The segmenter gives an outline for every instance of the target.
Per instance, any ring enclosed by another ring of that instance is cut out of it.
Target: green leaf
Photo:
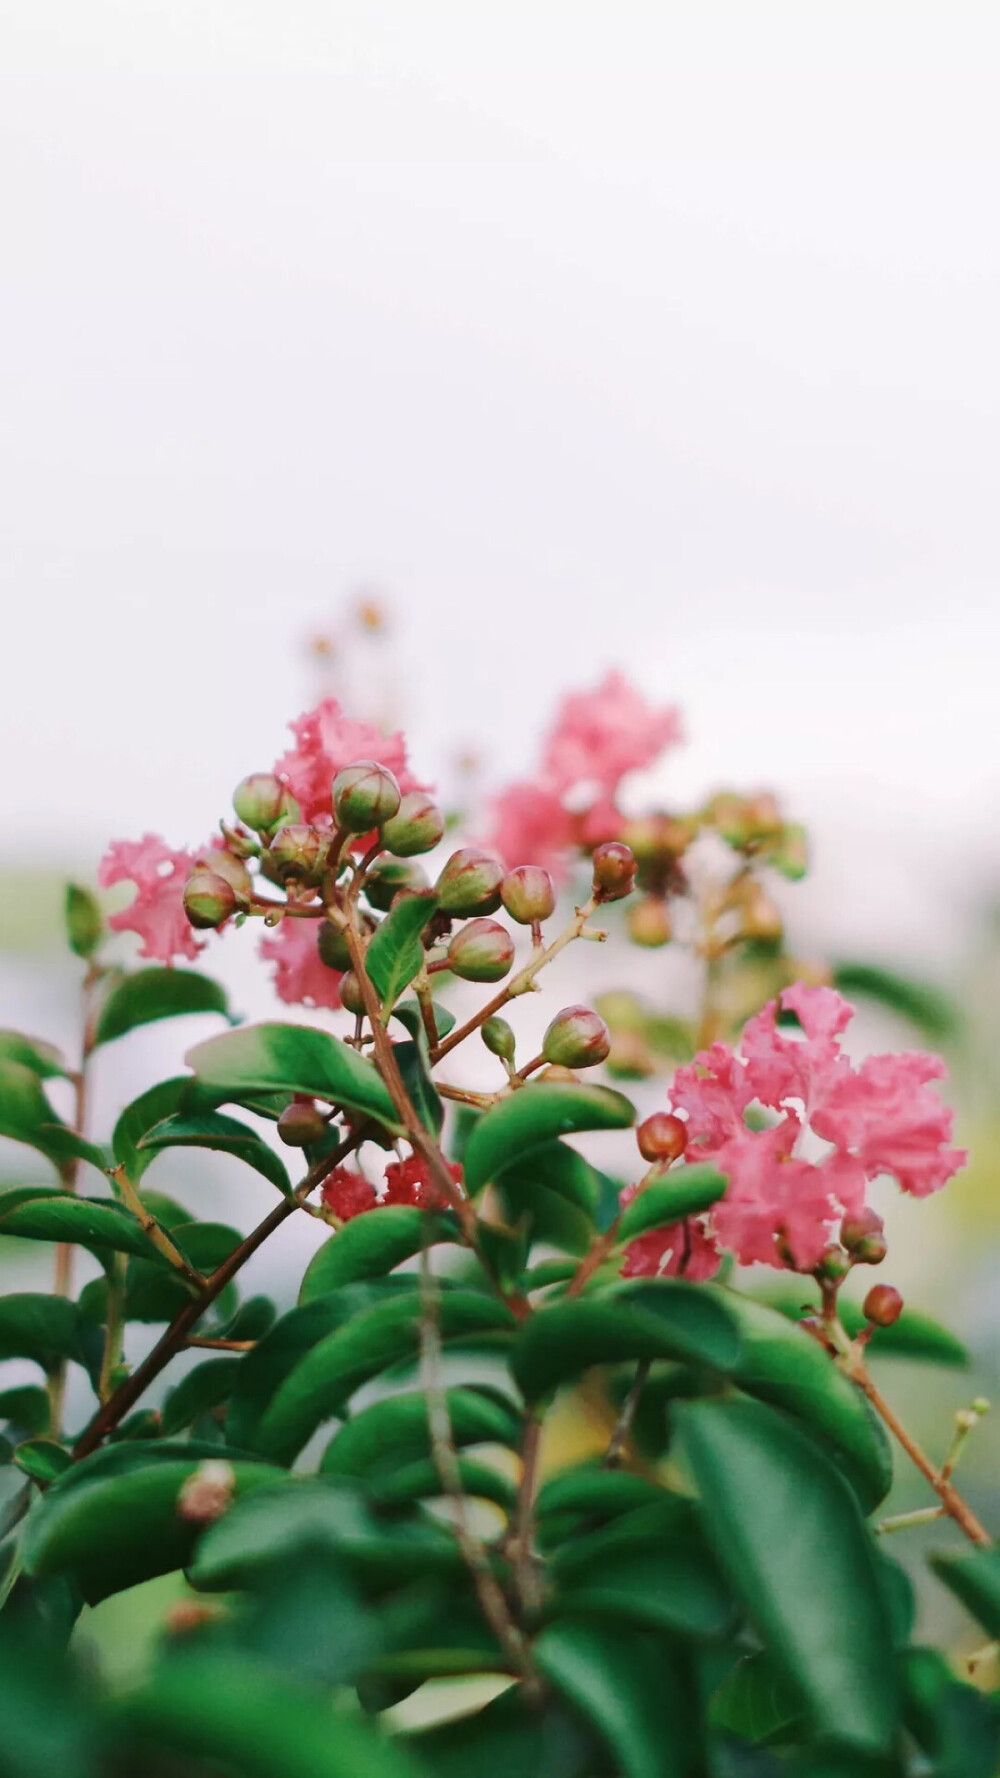
[[[321,1462],[322,1473],[364,1477],[375,1481],[381,1472],[432,1454],[428,1403],[424,1392],[412,1392],[377,1401],[351,1417],[334,1436]],[[453,1445],[457,1449],[473,1444],[494,1443],[516,1448],[521,1434],[520,1417],[504,1402],[471,1388],[456,1387],[445,1391]]]
[[[51,1414],[50,1403],[47,1391],[35,1385],[21,1385],[0,1392],[0,1420],[21,1433],[32,1436],[46,1432],[50,1426]]]
[[[842,1455],[864,1512],[872,1511],[888,1493],[892,1480],[892,1454],[885,1435],[860,1390],[843,1375],[826,1352],[805,1330],[794,1325],[776,1311],[724,1287],[708,1286],[712,1294],[722,1298],[741,1331],[739,1359],[729,1373],[745,1392],[785,1409],[823,1439],[830,1441]]]
[[[662,1651],[646,1637],[619,1625],[560,1622],[548,1625],[534,1643],[534,1657],[543,1675],[589,1722],[605,1742],[616,1767],[627,1778],[680,1778],[687,1768],[687,1757],[676,1727],[684,1712],[677,1681]]]
[[[394,1044],[394,1055],[406,1090],[424,1128],[436,1138],[440,1136],[444,1121],[444,1111],[441,1099],[434,1084],[426,1058],[426,1046],[422,1040]]]
[[[44,1293],[17,1293],[0,1298],[0,1359],[21,1358],[32,1359],[48,1369],[64,1357],[85,1365],[87,1361],[80,1320],[75,1305],[67,1300]]]
[[[155,1251],[152,1259],[131,1259],[127,1268],[125,1305],[127,1319],[153,1323],[170,1320],[191,1300],[191,1292],[180,1276]],[[174,1241],[192,1268],[203,1276],[208,1276],[230,1255],[242,1238],[238,1230],[223,1224],[191,1221],[175,1225],[171,1232]],[[235,1288],[231,1285],[215,1300],[215,1312],[222,1318],[235,1309]]]
[[[545,1529],[545,1521],[551,1518],[558,1521],[571,1517],[578,1521],[604,1523],[636,1508],[660,1502],[664,1492],[657,1484],[623,1470],[610,1469],[584,1464],[561,1472],[545,1482],[537,1494],[536,1509],[542,1541],[547,1544],[553,1541]]]
[[[235,1355],[223,1355],[208,1359],[194,1366],[169,1393],[164,1402],[162,1412],[162,1431],[165,1436],[170,1436],[180,1431],[202,1415],[221,1405],[227,1400],[240,1367],[240,1358]]]
[[[266,1022],[219,1035],[194,1047],[185,1058],[197,1077],[205,1085],[239,1092],[284,1090],[318,1097],[331,1103],[375,1117],[389,1129],[400,1130],[390,1095],[372,1063],[325,1031],[312,1027]]]
[[[402,992],[419,972],[424,960],[424,948],[420,941],[421,935],[437,909],[439,898],[432,892],[423,892],[398,902],[381,922],[369,942],[365,954],[365,968],[384,1008],[391,1008]]]
[[[400,1021],[414,1039],[419,1039],[423,1032],[423,1022],[419,1002],[415,999],[410,999],[393,1006],[392,1017]],[[435,1027],[440,1038],[446,1037],[456,1024],[455,1017],[445,1005],[439,1001],[433,1001]]]
[[[287,1196],[292,1189],[287,1171],[278,1155],[252,1130],[235,1119],[219,1112],[207,1112],[199,1116],[170,1116],[153,1126],[138,1142],[138,1152],[158,1151],[168,1147],[185,1146],[210,1149],[231,1154],[254,1169]]]
[[[755,1745],[768,1744],[796,1738],[803,1721],[802,1701],[798,1691],[791,1687],[766,1654],[759,1651],[737,1662],[710,1700],[708,1720],[712,1727],[728,1731]]]
[[[955,1035],[961,1023],[960,1013],[954,1002],[938,987],[926,981],[901,975],[870,964],[844,961],[833,966],[833,985],[846,996],[873,1000],[911,1022],[929,1039],[939,1042]]]
[[[655,1541],[634,1550],[609,1549],[604,1555],[591,1555],[580,1571],[567,1578],[560,1590],[558,1612],[584,1616],[700,1638],[717,1638],[733,1631],[736,1614],[732,1598],[717,1568],[698,1538],[659,1548]]]
[[[411,1291],[364,1309],[313,1347],[280,1386],[256,1430],[254,1445],[263,1455],[290,1463],[320,1423],[338,1414],[359,1386],[397,1361],[417,1351],[422,1308],[419,1291]],[[507,1334],[515,1323],[505,1306],[481,1293],[457,1289],[442,1294],[438,1307],[441,1336],[445,1340],[473,1333],[488,1335]]]
[[[504,1169],[501,1180],[504,1195],[529,1208],[534,1194],[542,1189],[564,1199],[585,1214],[591,1224],[596,1218],[607,1178],[567,1143],[557,1140],[538,1145],[524,1158]]]
[[[340,1290],[322,1296],[291,1310],[279,1318],[241,1362],[231,1395],[227,1418],[227,1435],[240,1446],[253,1449],[256,1432],[262,1417],[278,1388],[306,1353],[330,1332],[341,1325],[358,1306],[358,1291]]]
[[[33,1039],[15,1030],[1,1029],[0,1034],[0,1062],[13,1061],[31,1069],[40,1079],[58,1078],[68,1078],[68,1072],[60,1052],[52,1045],[43,1040]]]
[[[649,1182],[623,1210],[619,1232],[620,1241],[626,1242],[651,1229],[665,1226],[705,1211],[721,1197],[726,1188],[726,1177],[709,1165],[691,1165],[672,1170],[663,1178]]]
[[[75,1244],[89,1248],[99,1254],[114,1251],[150,1258],[155,1253],[137,1220],[112,1200],[93,1200],[46,1187],[22,1187],[0,1193],[0,1235]]]
[[[439,1498],[443,1492],[441,1481],[433,1459],[427,1458],[404,1463],[391,1472],[381,1470],[375,1479],[368,1478],[372,1497],[382,1505],[394,1506],[427,1498]],[[462,1492],[471,1497],[490,1501],[508,1514],[516,1501],[516,1487],[507,1477],[483,1462],[461,1455],[456,1459],[459,1484]]]
[[[873,1358],[896,1357],[923,1361],[956,1368],[966,1368],[970,1361],[968,1350],[952,1332],[919,1311],[904,1309],[898,1321],[890,1327],[876,1330],[869,1352]],[[804,1312],[814,1314],[819,1312],[819,1298],[812,1281],[804,1278],[793,1287],[781,1284],[763,1289],[755,1289],[751,1300],[761,1301],[793,1321],[799,1320]],[[868,1324],[860,1306],[841,1296],[838,1302],[838,1313],[846,1332],[853,1339]]]
[[[594,1763],[594,1749],[589,1734],[577,1717],[556,1701],[548,1700],[542,1705],[524,1700],[522,1686],[512,1686],[482,1709],[414,1734],[409,1742],[433,1778],[468,1778],[471,1772],[479,1778],[581,1778],[603,1769]],[[479,1671],[488,1664],[480,1657]]]
[[[215,1649],[160,1666],[151,1682],[121,1699],[114,1710],[117,1722],[159,1750],[241,1774],[239,1778],[421,1778],[420,1770],[397,1745],[363,1723],[335,1715],[323,1694],[272,1674],[263,1682],[260,1661]]]
[[[23,1441],[16,1448],[13,1461],[23,1472],[44,1486],[54,1482],[70,1465],[73,1459],[65,1447],[53,1439],[42,1437]]]
[[[1000,1639],[1000,1551],[993,1549],[978,1549],[968,1552],[934,1554],[931,1558],[931,1566],[939,1577],[960,1600],[993,1639]]]
[[[105,1158],[101,1150],[70,1129],[56,1114],[44,1092],[36,1068],[14,1059],[0,1060],[0,1135],[26,1144],[44,1155],[60,1170],[75,1158],[83,1158],[103,1173]]]
[[[555,1137],[576,1132],[630,1127],[634,1120],[634,1109],[629,1100],[611,1089],[580,1084],[537,1083],[526,1086],[486,1111],[473,1128],[465,1151],[464,1164],[466,1187],[473,1196],[512,1165]]]
[[[1000,1760],[1000,1710],[996,1694],[989,1698],[968,1684],[959,1683],[944,1656],[932,1648],[916,1648],[908,1650],[902,1662],[906,1726],[922,1749],[932,1757],[934,1778],[996,1778]]]
[[[104,931],[104,921],[100,906],[96,898],[90,890],[77,884],[67,883],[65,893],[64,912],[67,940],[71,950],[80,958],[87,959],[92,957],[100,944]]]
[[[675,1358],[700,1361],[723,1371],[731,1370],[739,1359],[740,1335],[728,1304],[702,1286],[674,1278],[615,1286],[594,1296],[546,1304],[520,1327],[511,1358],[513,1374],[529,1402],[539,1399],[594,1365],[644,1359]]]
[[[118,1118],[112,1137],[112,1147],[116,1163],[124,1168],[132,1184],[137,1186],[146,1169],[155,1157],[154,1152],[140,1151],[138,1145],[145,1134],[177,1111],[192,1084],[190,1075],[168,1078],[156,1084],[126,1106]]]
[[[451,1215],[425,1211],[415,1206],[384,1205],[350,1220],[317,1251],[308,1265],[300,1287],[299,1304],[309,1303],[353,1281],[382,1277],[426,1247],[461,1241],[457,1223]]]
[[[230,1019],[227,996],[221,985],[196,971],[154,966],[123,975],[109,991],[99,1010],[94,1032],[94,1045],[110,1042],[141,1025],[174,1016],[213,1012]]]
[[[698,1489],[703,1530],[743,1607],[751,1617],[782,1676],[798,1690],[816,1732],[875,1753],[889,1749],[897,1727],[898,1693],[885,1653],[892,1645],[892,1623],[878,1582],[872,1545],[849,1487],[813,1443],[788,1420],[760,1403],[704,1401],[684,1404],[675,1409],[682,1446]]]
[[[179,1516],[177,1509],[180,1490],[199,1465],[199,1459],[149,1462],[121,1473],[74,1480],[72,1470],[66,1473],[71,1485],[54,1483],[32,1513],[25,1535],[26,1571],[38,1576],[67,1572],[76,1581],[87,1603],[93,1604],[110,1594],[187,1565],[202,1527]],[[231,1465],[236,1495],[276,1479],[282,1473],[261,1462],[234,1459],[214,1446],[213,1457],[224,1456]]]

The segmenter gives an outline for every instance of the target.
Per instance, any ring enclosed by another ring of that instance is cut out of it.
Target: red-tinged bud
[[[806,875],[809,863],[808,842],[806,831],[801,825],[791,824],[784,827],[776,847],[768,852],[768,860],[780,874],[790,881],[799,881]]]
[[[784,823],[775,797],[770,792],[761,792],[745,800],[743,807],[743,819],[750,839],[757,840],[775,838],[782,832]]]
[[[236,911],[236,896],[230,883],[213,871],[197,865],[187,878],[183,894],[183,905],[189,923],[197,929],[217,929]]]
[[[405,858],[431,851],[441,840],[445,830],[445,818],[442,811],[424,791],[413,791],[402,797],[397,812],[382,824],[382,841],[387,850],[396,856]]]
[[[254,773],[244,778],[233,792],[233,806],[239,820],[254,831],[264,834],[271,832],[282,820],[287,820],[286,807],[288,793],[281,781],[273,773]]]
[[[758,884],[749,880],[740,899],[740,909],[743,937],[768,942],[779,941],[783,933],[783,923],[780,911],[774,902]]]
[[[856,1263],[879,1264],[884,1260],[887,1252],[883,1220],[873,1209],[866,1208],[856,1214],[845,1216],[840,1227],[840,1241]]]
[[[576,1084],[577,1076],[571,1068],[560,1064],[551,1064],[540,1071],[536,1077],[537,1082],[553,1084]]]
[[[327,1123],[311,1098],[297,1097],[281,1112],[276,1127],[279,1138],[288,1146],[303,1148],[322,1139],[327,1131]]]
[[[348,971],[343,976],[339,984],[339,992],[342,1005],[349,1013],[359,1016],[363,1014],[365,1010],[364,1002],[358,978],[353,971]]]
[[[317,882],[323,873],[328,839],[316,827],[298,823],[280,827],[270,842],[267,856],[280,882],[295,878],[308,882]]]
[[[627,896],[633,889],[637,865],[635,855],[627,845],[617,841],[610,841],[597,847],[593,854],[593,893],[597,902],[611,902]]]
[[[507,1021],[498,1016],[493,1016],[484,1023],[481,1029],[482,1040],[489,1051],[503,1061],[514,1064],[516,1042],[514,1031]]]
[[[505,875],[500,887],[501,900],[506,911],[516,922],[526,925],[543,921],[550,917],[555,907],[555,891],[552,878],[546,869],[534,865],[523,865],[514,868]]]
[[[211,1523],[227,1511],[234,1497],[236,1480],[232,1464],[222,1460],[209,1459],[201,1463],[188,1477],[182,1486],[177,1501],[177,1516],[186,1521],[201,1524]]]
[[[885,1328],[892,1325],[899,1319],[904,1307],[903,1298],[898,1290],[888,1285],[881,1284],[871,1287],[864,1300],[863,1312],[867,1320],[876,1326]]]
[[[396,859],[383,858],[376,861],[367,874],[364,887],[364,893],[371,906],[383,912],[388,912],[400,891],[423,892],[429,887],[429,880],[421,865]]]
[[[393,817],[400,808],[401,794],[397,780],[391,771],[374,761],[359,761],[348,766],[336,775],[332,788],[332,800],[334,816],[340,828],[349,832],[366,833]]]
[[[343,929],[328,919],[320,923],[318,942],[318,950],[321,961],[328,967],[340,971],[350,970],[351,960],[346,936]],[[376,923],[370,916],[362,914],[361,919],[362,932],[367,939],[376,929]]]
[[[687,1141],[687,1125],[676,1115],[658,1111],[644,1120],[636,1129],[636,1139],[641,1156],[650,1163],[663,1162],[670,1163],[680,1158],[685,1152]]]
[[[627,931],[632,942],[646,948],[659,948],[671,941],[673,934],[666,902],[658,896],[647,896],[629,909],[626,918]]]
[[[598,1013],[584,1005],[572,1005],[561,1010],[550,1023],[544,1035],[542,1052],[547,1062],[575,1069],[597,1065],[605,1060],[609,1053],[611,1045],[608,1027]]]
[[[441,911],[458,917],[493,913],[500,905],[500,888],[505,872],[496,857],[475,848],[461,848],[448,859],[438,878],[436,886]]]
[[[478,918],[470,921],[453,936],[448,949],[447,960],[450,970],[461,979],[486,983],[498,981],[508,974],[514,961],[515,947],[510,933],[498,923],[490,919]]]
[[[633,851],[638,865],[665,865],[682,855],[694,837],[697,828],[690,820],[662,814],[654,814],[628,822],[622,835],[623,842]]]
[[[852,1263],[851,1257],[836,1243],[830,1243],[825,1247],[815,1268],[815,1276],[824,1283],[839,1284],[848,1276]]]
[[[746,845],[750,836],[750,828],[748,818],[748,806],[745,799],[731,792],[721,792],[713,796],[706,805],[703,813],[706,824],[713,826],[732,847],[739,849]]]
[[[198,855],[196,862],[197,866],[206,868],[229,883],[234,892],[238,907],[249,907],[253,894],[253,882],[245,863],[231,852],[219,847]]]

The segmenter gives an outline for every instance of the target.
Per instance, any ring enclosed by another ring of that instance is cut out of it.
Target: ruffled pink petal
[[[564,699],[544,749],[542,767],[545,779],[563,793],[580,784],[593,783],[612,795],[626,772],[650,765],[666,747],[681,740],[681,721],[675,707],[652,708],[619,671],[611,671],[593,691],[571,694]]]
[[[108,917],[111,930],[135,932],[142,941],[140,955],[167,964],[177,957],[195,960],[202,947],[188,921],[183,906],[184,886],[195,857],[192,852],[170,849],[158,835],[146,834],[138,841],[113,841],[98,868],[99,886],[108,887],[131,880],[137,892],[128,907]]]
[[[346,718],[337,700],[329,697],[290,724],[297,745],[278,760],[274,769],[301,806],[302,819],[310,824],[331,818],[331,785],[341,768],[362,759],[376,760],[394,773],[403,792],[424,788],[409,769],[405,739],[401,731],[387,736],[371,724]]]
[[[274,983],[277,994],[284,1002],[334,1010],[341,1006],[339,986],[343,974],[322,963],[318,950],[318,930],[320,922],[311,919],[286,917],[274,931],[265,934],[259,945],[262,958],[275,964]]]
[[[530,782],[515,782],[493,800],[490,812],[490,825],[485,844],[488,850],[495,852],[508,867],[529,863],[542,866],[558,877],[565,875],[567,859],[574,839],[572,816],[564,809],[558,794]]]

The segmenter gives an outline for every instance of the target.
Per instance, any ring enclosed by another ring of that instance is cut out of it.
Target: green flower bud
[[[544,1035],[542,1053],[547,1062],[572,1069],[597,1065],[605,1060],[610,1050],[610,1036],[607,1026],[598,1013],[582,1005],[572,1005],[561,1010],[550,1023]]]
[[[509,915],[520,924],[529,925],[549,918],[555,908],[555,892],[552,877],[543,867],[532,865],[521,865],[505,874],[500,887],[501,901]]]
[[[866,1208],[856,1214],[845,1216],[840,1227],[840,1241],[856,1263],[879,1264],[884,1260],[887,1252],[883,1220],[873,1209]]]
[[[508,1063],[514,1064],[516,1041],[514,1031],[507,1021],[498,1016],[493,1016],[485,1022],[481,1028],[482,1041],[491,1053]]]
[[[890,1285],[880,1284],[872,1287],[864,1298],[863,1313],[868,1321],[879,1327],[890,1327],[900,1318],[904,1305],[903,1299],[899,1291]]]
[[[253,885],[251,876],[243,860],[227,850],[220,848],[210,850],[196,858],[196,864],[223,878],[232,887],[238,907],[245,908],[249,906],[253,895]]]
[[[343,976],[339,984],[339,992],[342,1005],[350,1013],[358,1016],[364,1014],[365,1008],[358,977],[353,971],[348,971]]]
[[[68,943],[75,955],[83,959],[91,958],[100,943],[104,930],[104,922],[100,907],[94,895],[89,889],[71,883],[66,885],[65,898],[65,924]]]
[[[303,1148],[322,1139],[327,1131],[326,1121],[312,1100],[307,1098],[295,1098],[282,1112],[277,1121],[276,1127],[279,1138],[289,1146]]]
[[[664,1162],[668,1164],[680,1158],[685,1152],[687,1141],[687,1126],[678,1116],[663,1112],[657,1112],[644,1120],[636,1129],[636,1139],[641,1156],[651,1163]]]
[[[667,907],[662,898],[655,896],[648,896],[629,908],[626,918],[628,933],[632,942],[646,948],[658,948],[668,943],[672,937],[672,927]]]
[[[214,929],[223,925],[236,909],[236,897],[231,884],[215,872],[202,866],[195,866],[186,880],[183,897],[183,905],[190,924],[197,929]]]
[[[617,841],[610,841],[597,847],[593,854],[593,893],[598,902],[608,902],[626,897],[632,890],[637,866],[635,856],[629,847]]]
[[[774,850],[768,850],[768,861],[789,881],[800,881],[807,873],[809,862],[807,833],[801,825],[791,824],[784,827]]]
[[[350,955],[345,931],[328,919],[321,922],[318,939],[318,950],[321,961],[327,966],[338,971],[346,971],[351,968]],[[362,914],[360,923],[365,937],[369,937],[376,929],[376,922],[368,915]]]
[[[317,828],[300,823],[280,827],[270,842],[267,857],[279,881],[284,882],[290,878],[295,878],[308,882],[317,882],[322,875],[327,849],[327,838]]]
[[[254,773],[244,778],[233,792],[233,807],[239,820],[257,833],[269,833],[283,820],[287,820],[286,808],[287,790],[273,773]]]
[[[445,819],[441,810],[424,791],[413,791],[402,797],[397,812],[382,824],[382,840],[386,849],[398,857],[408,857],[430,851],[441,841],[445,830]]]
[[[509,973],[514,959],[515,949],[511,934],[494,920],[479,918],[472,920],[455,934],[451,940],[447,955],[448,966],[454,974],[463,979],[476,982],[494,982],[500,980]]]
[[[364,887],[364,893],[371,906],[385,913],[391,908],[396,896],[402,891],[421,892],[429,888],[429,880],[426,873],[420,865],[401,860],[384,858],[377,860],[367,874]]]
[[[400,807],[401,795],[398,783],[391,771],[374,761],[358,761],[338,772],[332,787],[332,799],[334,816],[340,828],[349,832],[364,833],[379,826],[396,814]]]
[[[852,1263],[851,1257],[836,1243],[830,1243],[825,1247],[815,1268],[815,1275],[825,1283],[839,1284],[848,1276]]]
[[[458,916],[493,913],[500,905],[500,886],[505,873],[497,858],[475,848],[463,848],[452,854],[441,871],[436,886],[441,911]]]
[[[688,818],[673,817],[665,814],[653,814],[627,823],[621,840],[633,853],[639,865],[666,865],[683,854],[693,838],[696,830],[695,824]]]

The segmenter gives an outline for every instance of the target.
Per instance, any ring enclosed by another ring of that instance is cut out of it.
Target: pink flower
[[[134,931],[143,941],[139,955],[168,964],[176,956],[194,960],[202,947],[188,922],[183,905],[184,884],[196,856],[191,852],[170,849],[160,837],[149,833],[137,842],[114,840],[100,863],[97,882],[105,889],[125,880],[134,883],[137,894],[127,908],[109,917],[109,926],[116,931]]]
[[[690,1218],[666,1227],[649,1230],[628,1244],[625,1250],[622,1276],[629,1277],[683,1276],[694,1281],[705,1281],[713,1277],[721,1262],[721,1255],[718,1245],[702,1219]],[[618,1200],[623,1208],[637,1195],[641,1186],[635,1184],[624,1187]]]
[[[321,1195],[324,1205],[343,1222],[378,1206],[374,1187],[356,1170],[342,1166],[333,1169],[324,1182]]]
[[[780,1030],[774,1001],[746,1025],[738,1054],[717,1042],[676,1074],[671,1094],[672,1106],[688,1116],[688,1159],[711,1159],[729,1179],[725,1197],[710,1211],[710,1229],[742,1262],[792,1263],[800,1271],[814,1268],[841,1214],[863,1209],[867,1184],[880,1174],[893,1174],[901,1189],[919,1197],[941,1188],[966,1160],[965,1152],[949,1147],[953,1114],[928,1086],[945,1072],[939,1058],[919,1053],[872,1056],[855,1067],[841,1050],[840,1039],[854,1011],[833,989],[796,984],[781,995],[781,1005],[799,1017],[800,1034]],[[747,1126],[746,1112],[753,1103],[780,1114],[776,1122],[758,1131]],[[800,1143],[806,1129],[830,1147],[816,1162],[802,1157]]]
[[[680,716],[674,707],[652,708],[620,672],[611,671],[596,689],[566,696],[544,750],[542,766],[544,778],[563,794],[580,784],[595,784],[612,796],[625,772],[651,764],[666,747],[681,740]]]
[[[331,816],[331,783],[342,768],[360,760],[374,759],[394,773],[403,792],[423,788],[408,768],[405,738],[400,731],[385,737],[374,725],[345,717],[337,700],[328,698],[290,724],[297,745],[278,760],[274,770],[300,804],[303,822],[312,823]]]
[[[573,843],[573,819],[555,792],[529,781],[513,783],[492,802],[492,823],[486,843],[487,849],[497,854],[509,868],[526,863],[540,865],[558,875],[562,873],[565,855]]]
[[[259,946],[262,957],[275,963],[274,983],[278,995],[284,1002],[336,1009],[341,1005],[339,990],[341,974],[321,961],[318,950],[318,921],[300,917],[285,917],[277,928],[263,937]]]
[[[420,1156],[412,1154],[402,1161],[389,1164],[385,1169],[386,1192],[382,1201],[386,1204],[401,1204],[436,1210],[447,1209],[449,1201],[439,1184],[432,1179],[428,1163]],[[449,1165],[449,1173],[457,1185],[462,1181],[462,1168],[457,1165]]]

